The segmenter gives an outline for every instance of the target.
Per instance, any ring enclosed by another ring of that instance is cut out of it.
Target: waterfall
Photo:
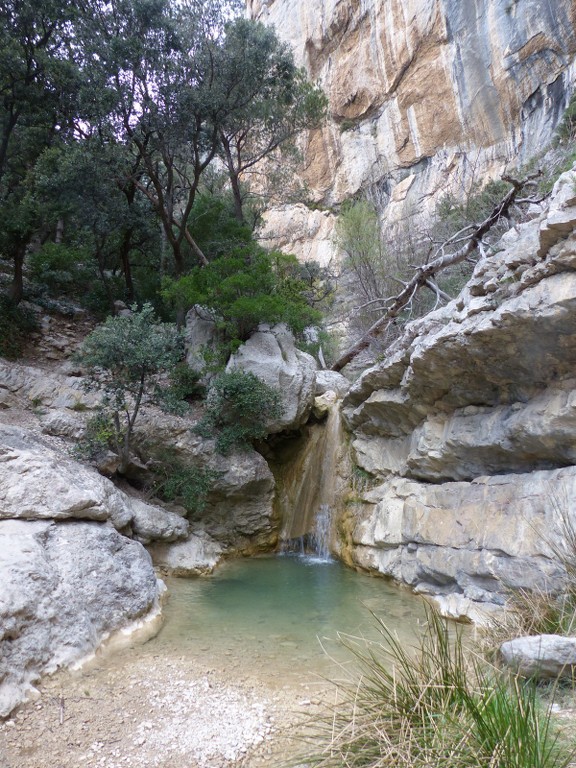
[[[335,402],[330,404],[328,415],[324,422],[307,424],[302,436],[290,442],[281,449],[274,466],[277,485],[276,507],[281,517],[280,547],[282,552],[308,553],[321,560],[329,560],[333,528],[337,481],[337,469],[341,443],[339,406]]]

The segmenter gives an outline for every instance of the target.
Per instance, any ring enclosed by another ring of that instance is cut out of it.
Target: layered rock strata
[[[293,47],[297,60],[328,95],[331,119],[325,128],[306,137],[302,173],[316,203],[328,210],[361,191],[369,190],[390,230],[391,223],[400,233],[403,220],[430,216],[440,195],[451,192],[461,196],[488,176],[498,176],[509,161],[520,164],[531,158],[549,141],[573,89],[576,12],[572,0],[558,0],[553,4],[533,0],[482,0],[470,4],[456,0],[311,0],[247,0],[247,14],[275,27],[279,36]],[[325,260],[333,250],[332,237],[334,218],[329,212],[288,206],[270,213],[262,236],[271,244],[281,244],[301,257]]]
[[[359,518],[350,524],[350,555],[355,562],[408,583],[416,589],[439,596],[446,612],[456,616],[474,614],[480,604],[502,604],[505,586],[556,588],[563,573],[554,554],[565,519],[575,524],[576,454],[573,435],[576,424],[576,212],[575,173],[569,172],[558,179],[548,212],[506,233],[499,252],[479,262],[465,291],[447,306],[407,326],[405,333],[387,350],[385,361],[364,373],[344,400],[344,417],[354,436],[353,445],[358,464],[373,476],[375,486],[361,495]]]

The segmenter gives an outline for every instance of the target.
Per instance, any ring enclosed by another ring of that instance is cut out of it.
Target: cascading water
[[[338,405],[334,401],[329,408],[328,415],[324,422],[311,424],[306,427],[305,435],[286,447],[275,468],[278,489],[276,503],[283,522],[280,536],[282,552],[288,552],[311,555],[315,560],[330,561],[337,482],[337,468],[341,446],[340,417]]]

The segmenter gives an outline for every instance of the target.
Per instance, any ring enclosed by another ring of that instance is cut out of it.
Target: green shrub
[[[164,464],[162,468],[166,476],[164,480],[155,488],[155,492],[166,501],[180,503],[192,514],[199,514],[203,512],[206,506],[208,496],[220,474],[213,470],[194,467],[187,467],[178,464],[170,466]]]
[[[128,316],[110,317],[87,336],[75,357],[78,362],[87,368],[87,383],[89,387],[102,391],[102,409],[111,414],[114,431],[114,447],[120,458],[120,472],[124,473],[130,460],[132,436],[135,424],[145,397],[153,401],[158,390],[158,376],[172,370],[183,355],[183,338],[172,324],[158,322],[151,305],[145,304],[140,311],[135,305]]]
[[[34,313],[29,310],[10,301],[7,297],[0,295],[0,356],[10,359],[15,359],[21,356],[31,333],[37,329],[37,322]]]
[[[48,242],[43,245],[40,249],[30,254],[29,261],[30,272],[33,279],[43,285],[51,292],[61,292],[70,294],[75,291],[85,289],[96,276],[93,263],[85,249]]]
[[[185,362],[179,362],[169,373],[169,386],[157,390],[156,398],[160,407],[167,412],[177,415],[184,415],[188,410],[189,403],[204,396],[205,392],[205,387],[199,383],[200,373],[194,370]]]
[[[295,257],[279,253],[268,253],[252,243],[215,259],[206,266],[193,268],[188,274],[176,281],[166,279],[162,293],[165,301],[184,312],[196,305],[200,305],[210,311],[225,341],[231,345],[247,339],[260,323],[285,323],[296,333],[301,333],[305,327],[320,321],[320,314],[307,302],[308,285],[301,275],[301,271]]]
[[[209,390],[206,405],[206,412],[202,420],[195,429],[202,437],[216,437],[216,449],[225,455],[235,448],[240,449],[250,447],[254,441],[266,437],[269,423],[282,415],[282,409],[280,392],[268,385],[252,373],[235,369],[221,374],[215,378]]]
[[[556,142],[568,143],[572,142],[576,136],[576,93],[572,97],[556,130]]]
[[[96,414],[87,420],[84,433],[82,437],[78,442],[75,447],[74,453],[80,458],[89,461],[96,461],[107,453],[106,452],[114,447],[115,430],[112,415],[104,409],[100,409]]]

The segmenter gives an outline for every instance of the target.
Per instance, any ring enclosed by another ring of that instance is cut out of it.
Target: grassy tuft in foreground
[[[460,633],[449,633],[446,624],[435,611],[429,610],[426,630],[416,647],[406,649],[378,619],[381,640],[377,643],[343,640],[355,658],[355,673],[346,682],[337,684],[338,700],[324,716],[307,724],[303,736],[306,748],[297,765],[313,768],[475,768],[564,768],[570,764],[572,753],[551,721],[550,708],[543,705],[534,684],[514,678],[509,679],[477,658],[464,647]]]

